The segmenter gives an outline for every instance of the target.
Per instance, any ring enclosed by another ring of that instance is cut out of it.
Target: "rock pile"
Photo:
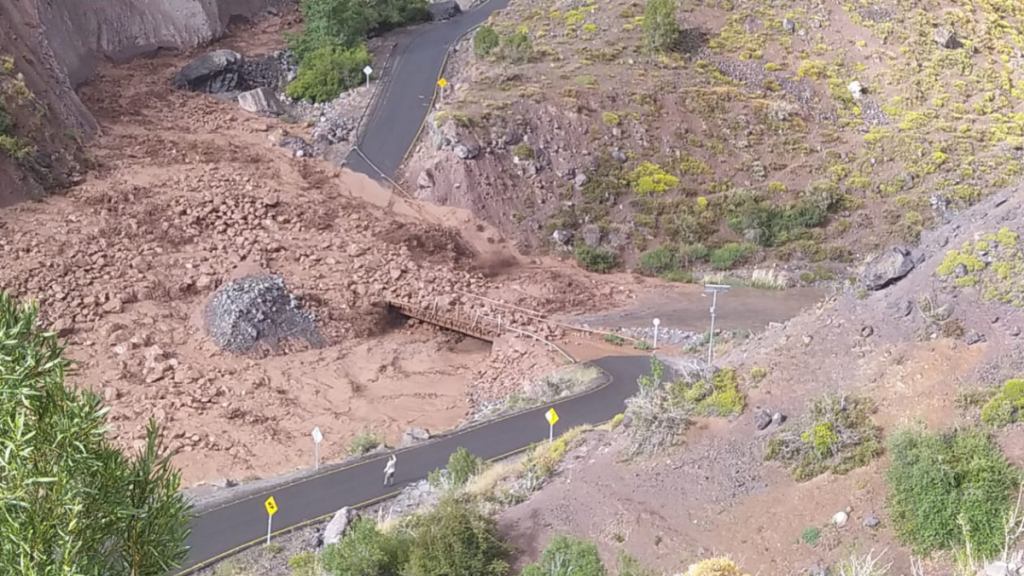
[[[283,278],[273,275],[260,275],[241,278],[225,285],[215,293],[205,311],[206,329],[215,342],[222,350],[238,354],[249,353],[261,342],[276,350],[281,341],[292,338],[301,338],[314,347],[322,347],[324,343],[316,327],[314,315],[302,309],[296,297],[287,290]]]
[[[277,91],[294,79],[297,73],[297,66],[294,62],[294,56],[288,51],[276,51],[262,56],[246,59],[241,68],[242,74],[248,86],[253,88],[262,87]]]
[[[173,80],[176,88],[215,94],[229,93],[244,88],[242,72],[244,62],[244,58],[236,52],[229,50],[216,50],[202,55],[184,67]]]

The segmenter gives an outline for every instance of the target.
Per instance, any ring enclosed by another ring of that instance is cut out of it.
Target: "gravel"
[[[703,333],[659,327],[658,332],[658,341],[659,345],[694,345],[700,343],[703,338]],[[631,337],[645,340],[649,342],[653,342],[654,336],[654,327],[647,327],[645,328],[625,328],[620,331]]]
[[[258,344],[266,344],[276,351],[282,340],[296,337],[304,339],[313,347],[322,347],[324,343],[315,325],[315,315],[302,309],[296,297],[287,290],[283,278],[275,275],[256,275],[241,278],[226,284],[215,293],[205,312],[205,322],[208,333],[222,350],[242,355],[254,350]]]
[[[279,92],[289,82],[294,79],[297,72],[297,66],[294,62],[294,56],[288,51],[276,51],[263,56],[244,60],[242,68],[242,76],[247,86],[251,88],[265,87]]]

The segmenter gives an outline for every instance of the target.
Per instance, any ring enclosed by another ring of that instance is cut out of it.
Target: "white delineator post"
[[[319,446],[323,439],[323,435],[319,428],[320,427],[315,427],[312,432],[313,442],[314,440],[315,464],[315,470],[319,470]]]
[[[373,69],[368,65],[364,67],[363,71],[366,76],[366,82],[367,88],[369,88],[370,82],[370,78],[373,71]]]
[[[658,344],[658,337],[659,331],[660,319],[654,317],[653,322],[654,329],[653,344],[653,348],[657,350]]]

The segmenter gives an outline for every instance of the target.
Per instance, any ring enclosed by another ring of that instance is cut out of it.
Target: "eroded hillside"
[[[925,229],[1018,180],[1024,143],[1024,38],[1021,33],[1022,4],[1008,0],[791,1],[767,3],[739,0],[678,3],[679,35],[670,51],[652,56],[644,47],[644,3],[619,0],[604,3],[520,0],[492,18],[493,37],[465,39],[444,73],[450,82],[406,175],[422,198],[473,210],[532,249],[573,250],[588,268],[607,269],[613,253],[650,274],[686,278],[677,271],[700,267],[722,269],[749,266],[765,259],[786,263],[804,283],[827,278],[860,255],[894,241],[914,244]]]

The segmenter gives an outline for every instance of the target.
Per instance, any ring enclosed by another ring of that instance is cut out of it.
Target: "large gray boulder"
[[[454,0],[444,0],[439,2],[434,2],[429,5],[429,10],[433,21],[442,21],[447,20],[459,15],[462,11],[460,5]]]
[[[174,82],[176,88],[213,94],[219,94],[239,90],[242,86],[242,68],[245,60],[239,53],[229,50],[217,50],[203,55],[197,58],[184,67],[175,77]]]
[[[880,254],[870,261],[866,267],[862,276],[862,284],[868,290],[876,291],[888,287],[906,276],[915,267],[915,263],[907,249],[900,247],[894,247]]]
[[[337,543],[343,537],[345,532],[350,524],[357,516],[356,511],[348,507],[344,507],[336,512],[324,530],[323,537],[323,545],[326,546]]]
[[[262,116],[278,116],[284,114],[286,111],[283,105],[272,90],[265,87],[262,87],[238,94],[238,105],[245,111]]]

